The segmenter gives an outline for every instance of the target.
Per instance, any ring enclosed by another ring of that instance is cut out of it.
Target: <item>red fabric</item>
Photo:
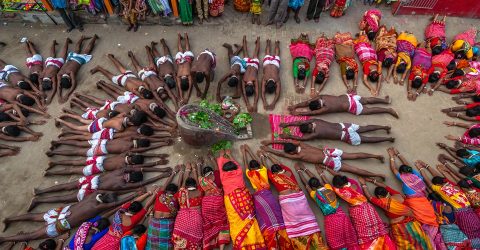
[[[476,106],[480,106],[480,102],[476,102],[474,103],[468,104],[464,107],[467,109],[470,109],[476,107]]]
[[[165,195],[165,191],[159,191],[156,196],[154,206],[154,211],[169,213],[174,212],[178,210],[178,201],[177,197],[173,196],[172,197],[168,197]],[[170,198],[170,200],[166,199]],[[166,203],[168,204],[164,204],[164,202]]]
[[[290,173],[290,177],[289,177],[285,174],[281,174],[282,177],[278,177],[281,175],[277,174],[273,174],[269,169],[268,173],[268,177],[279,193],[280,192],[285,191],[285,190],[298,189],[298,183],[291,169],[283,165],[281,165],[282,169],[286,170],[284,171]]]
[[[351,221],[349,216],[344,212],[342,208],[338,208],[336,213],[324,216],[324,222],[326,239],[329,246],[333,249],[339,249],[346,248],[349,250],[358,249],[357,245],[358,243],[356,232]]]
[[[137,224],[143,219],[147,212],[144,207],[141,210],[132,216],[130,217],[131,223],[129,226],[124,226],[123,224],[121,225],[123,233],[129,231],[134,228],[136,224]],[[127,210],[130,206],[132,202],[127,202],[121,206],[122,209],[126,209]]]
[[[208,195],[203,198],[202,203],[203,230],[203,239],[204,247],[216,239],[221,231],[229,231],[229,226],[226,211],[224,204],[224,197],[221,195]],[[230,242],[221,239],[217,242],[216,246],[223,244],[227,244]],[[214,246],[208,246],[213,248]]]
[[[361,204],[356,206],[350,206],[349,210],[352,222],[357,232],[359,244],[370,242],[388,233],[383,222],[374,207],[368,202],[365,202]]]
[[[451,91],[450,89],[450,94],[457,94],[461,93],[460,89],[452,89]]]
[[[236,160],[226,158],[222,156],[217,159],[217,163],[219,167],[220,177],[223,186],[224,194],[227,195],[234,191],[235,189],[240,188],[244,188],[245,186],[245,182],[243,178],[243,174],[241,166],[235,161]],[[223,171],[223,165],[230,161],[231,161],[235,163],[238,167],[236,170],[230,171]]]

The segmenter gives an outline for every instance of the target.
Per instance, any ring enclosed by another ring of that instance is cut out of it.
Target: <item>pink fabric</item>
[[[415,54],[413,59],[412,66],[420,66],[425,70],[430,68],[432,63],[431,60],[431,53],[429,53],[426,49],[422,48],[418,48],[415,50]]]
[[[280,141],[284,140],[280,138],[279,135],[283,133],[283,128],[279,126],[281,122],[282,123],[288,123],[298,121],[305,121],[309,119],[309,117],[307,116],[300,116],[282,115],[278,115],[270,114],[269,116],[269,120],[271,128],[272,134],[272,140],[276,140]],[[291,135],[301,137],[303,136],[303,133],[301,133],[298,126],[293,126],[295,127],[289,127],[289,128]],[[284,145],[280,144],[274,144],[273,143],[272,148],[278,150],[282,150]]]
[[[333,39],[329,39],[324,37],[319,37],[316,42],[316,46],[314,51],[316,60],[317,70],[319,69],[326,73],[328,75],[330,65],[334,58],[335,54],[334,47],[334,43]]]
[[[477,32],[478,31],[474,28],[470,28],[464,32],[456,35],[453,41],[459,40],[463,40],[467,42],[471,45],[475,44],[475,40]]]
[[[427,40],[433,38],[437,37],[441,39],[442,40],[444,40],[446,36],[445,28],[445,24],[437,21],[431,23],[426,27],[425,32],[425,37]]]
[[[363,17],[365,22],[369,25],[367,26],[370,27],[370,30],[376,32],[379,30],[379,22],[382,16],[381,11],[376,9],[373,9],[366,11]]]
[[[480,145],[480,138],[471,138],[469,135],[469,131],[474,128],[480,128],[480,124],[476,124],[467,129],[466,131],[462,137],[462,143],[472,145]]]
[[[480,61],[469,61],[469,63],[470,67],[475,69],[479,71],[480,71]]]
[[[454,60],[454,54],[449,50],[444,50],[443,52],[437,55],[433,56],[432,57],[432,64],[440,64],[444,67],[447,67],[449,63],[453,60]]]
[[[290,52],[293,58],[303,57],[311,61],[312,58],[314,54],[313,49],[307,44],[299,42],[295,42],[297,43],[290,44]]]
[[[397,52],[403,52],[407,53],[412,57],[414,56],[415,48],[415,46],[411,43],[407,41],[403,40],[397,40]]]
[[[369,43],[363,42],[359,42],[354,45],[354,48],[357,55],[362,64],[368,61],[372,60],[377,61],[377,55],[375,51]]]

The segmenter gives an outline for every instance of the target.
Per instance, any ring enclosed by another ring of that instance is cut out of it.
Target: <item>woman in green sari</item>
[[[179,0],[179,6],[180,18],[183,25],[192,25],[193,23],[192,5],[192,1],[190,0]]]

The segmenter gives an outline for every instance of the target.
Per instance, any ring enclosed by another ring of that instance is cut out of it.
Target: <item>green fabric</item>
[[[179,0],[180,17],[183,24],[191,24],[193,23],[192,6],[189,0]]]
[[[149,5],[151,8],[153,13],[156,14],[157,14],[164,11],[164,9],[160,2],[159,2],[156,0],[148,0]]]
[[[477,188],[480,188],[480,181],[478,180],[474,177],[467,177],[468,180],[472,181],[473,185]]]
[[[297,58],[295,58],[293,62],[293,68],[292,70],[294,78],[298,78],[298,65],[301,64],[305,64],[306,68],[306,77],[307,79],[310,75],[310,67],[309,63],[305,58],[301,57]]]
[[[78,3],[76,4],[81,5],[90,5],[90,0],[78,0]]]

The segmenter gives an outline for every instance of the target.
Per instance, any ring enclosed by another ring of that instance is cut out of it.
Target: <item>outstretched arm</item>
[[[369,192],[367,184],[366,186],[366,181],[363,177],[359,177],[358,180],[361,185],[361,187],[365,196],[366,196],[369,201],[372,197],[373,197],[370,192]]]

